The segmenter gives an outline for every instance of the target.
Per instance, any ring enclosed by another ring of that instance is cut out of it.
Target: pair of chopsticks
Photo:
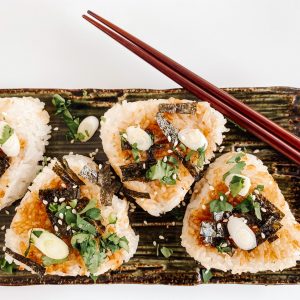
[[[224,91],[218,88],[197,75],[137,38],[100,16],[90,11],[86,13],[94,18],[84,15],[82,17],[95,26],[121,44],[173,80],[200,99],[209,102],[213,107],[235,123],[247,130],[263,141],[270,145],[278,151],[300,165],[300,139],[294,135],[273,122],[264,116],[257,112]]]

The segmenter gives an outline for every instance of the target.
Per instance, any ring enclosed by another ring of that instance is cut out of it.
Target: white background
[[[40,87],[57,88],[168,88],[177,86],[173,82],[123,48],[83,20],[80,16],[88,9],[93,10],[124,28],[220,87],[231,86],[264,86],[279,85],[300,87],[300,1],[296,0],[193,0],[153,0],[149,1],[135,0],[13,0],[0,0],[0,88]],[[87,297],[94,299],[187,299],[269,299],[281,299],[285,297],[299,300],[300,288],[296,286],[280,286],[276,287],[211,285],[188,288],[181,287],[137,286],[56,286],[13,288],[0,287],[0,299],[14,299],[18,297],[22,299],[83,299]]]

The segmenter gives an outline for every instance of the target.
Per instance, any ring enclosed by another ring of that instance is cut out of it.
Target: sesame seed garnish
[[[4,224],[1,228],[1,230],[4,230],[5,229],[5,225]]]
[[[172,223],[172,224],[174,227],[176,223],[175,222],[174,220]]]
[[[266,209],[263,207],[261,207],[261,210],[262,212],[266,212]]]
[[[175,181],[176,180],[177,174],[173,174],[172,177]]]
[[[48,205],[48,201],[44,200],[42,201],[44,205]]]
[[[227,247],[227,243],[223,243],[219,246],[223,247]]]
[[[58,229],[58,228],[55,224],[54,229],[57,233]]]
[[[166,155],[163,159],[163,162],[167,162],[167,158]]]
[[[223,201],[224,199],[224,197],[222,196],[220,196],[220,200]]]
[[[212,190],[214,190],[214,187],[210,185],[209,184],[209,189]]]
[[[72,145],[74,143],[74,139],[73,138],[70,142]]]
[[[75,153],[71,151],[70,153],[69,151],[69,155],[73,155]]]
[[[10,214],[8,210],[5,210],[6,215],[9,215]]]
[[[217,223],[217,229],[221,229],[222,225],[219,223]]]
[[[148,224],[146,220],[145,219],[143,223],[146,225]]]
[[[173,151],[169,149],[167,152],[169,153],[173,153]]]
[[[163,240],[164,238],[164,236],[160,235],[159,234],[159,239]]]
[[[252,195],[252,200],[255,200],[256,198],[256,196],[254,195]]]
[[[246,225],[248,221],[245,219],[243,221]]]
[[[225,223],[228,222],[228,219],[223,219],[224,224]]]
[[[65,218],[64,217],[63,213],[59,213],[59,218],[61,219]]]
[[[168,142],[171,142],[171,138],[172,137],[168,136],[167,137]]]
[[[264,240],[265,239],[265,235],[262,231],[261,236]]]
[[[122,133],[122,137],[126,139],[128,138],[127,134],[125,132],[123,135]]]
[[[58,222],[58,224],[62,225],[62,220],[59,219]]]
[[[66,206],[66,209],[71,209],[71,207],[70,206]]]
[[[156,246],[157,244],[157,242],[155,241],[153,241],[153,245]]]
[[[74,209],[72,209],[72,213],[75,214],[76,214],[76,210]]]
[[[66,199],[62,197],[63,198],[59,198],[59,202],[62,202]]]
[[[174,143],[174,148],[178,145],[178,141],[177,139]]]
[[[230,190],[228,190],[225,194],[226,196],[230,194]]]
[[[144,162],[142,167],[144,168],[142,169],[146,169],[146,164]]]
[[[1,249],[5,252],[6,251],[6,247],[5,246]]]
[[[202,206],[203,211],[204,210],[206,209],[206,205],[204,203]]]
[[[237,148],[236,150],[237,152],[241,152],[242,149],[241,148]]]
[[[57,127],[56,127],[52,130],[57,131],[60,129]]]
[[[259,190],[255,189],[254,192],[255,194],[259,194]]]
[[[77,185],[73,185],[73,189],[77,188]]]
[[[103,169],[102,168],[102,164],[99,164],[99,170]]]
[[[255,149],[253,152],[253,153],[257,153],[261,151],[259,149]]]
[[[71,229],[71,226],[69,224],[66,229],[69,230]]]
[[[58,199],[55,195],[54,200],[54,202],[58,202]]]

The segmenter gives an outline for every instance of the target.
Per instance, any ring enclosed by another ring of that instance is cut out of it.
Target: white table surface
[[[81,16],[87,9],[91,9],[118,24],[220,87],[231,86],[272,86],[276,85],[300,87],[300,1],[296,0],[180,0],[56,0],[0,0],[0,88],[89,88],[176,88],[176,84],[85,22]],[[281,299],[287,295],[290,299],[299,299],[300,290],[299,286],[281,286],[273,287],[253,286],[211,285],[194,287],[139,286],[112,285],[108,286],[47,286],[0,288],[1,299],[54,299],[82,299],[86,297],[108,299],[192,299],[229,299]]]

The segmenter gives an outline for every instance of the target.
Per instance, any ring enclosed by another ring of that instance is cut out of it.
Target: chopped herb
[[[39,230],[35,230],[31,232],[33,233],[31,234],[34,234],[38,239],[40,237],[43,232],[44,231]]]
[[[75,208],[77,206],[78,200],[76,199],[74,199],[70,201],[69,204],[72,208]]]
[[[191,150],[190,150],[185,157],[185,161],[189,161],[191,158],[196,152],[197,151]]]
[[[107,119],[103,116],[101,116],[100,119],[100,121],[105,122],[106,120]]]
[[[79,141],[82,141],[86,138],[84,134],[80,132],[76,132],[78,133],[75,133],[73,138],[74,138]]]
[[[78,228],[93,235],[96,235],[97,233],[95,226],[94,226],[88,222],[86,221],[82,218],[81,218],[79,214],[77,214],[76,224]]]
[[[84,214],[88,217],[93,220],[100,220],[101,218],[100,209],[96,208],[92,208],[90,209]]]
[[[242,157],[246,155],[245,154],[244,152],[240,152],[231,158],[226,162],[227,164],[232,163],[236,163],[240,162]]]
[[[201,271],[202,275],[202,279],[204,283],[208,283],[213,276],[212,271],[211,273],[210,269],[202,269]]]
[[[135,143],[131,145],[132,149],[132,154],[135,162],[139,162],[140,160],[138,147],[137,149],[137,143]]]
[[[163,255],[165,258],[169,258],[173,253],[173,250],[169,248],[165,247],[162,247],[160,250]]]
[[[122,248],[126,250],[128,253],[129,249],[129,243],[126,237],[124,236],[120,238],[121,237],[118,237],[116,233],[111,233],[113,234],[108,234],[107,236],[103,236],[100,241],[100,244],[103,250],[104,249],[109,250],[113,253]]]
[[[0,270],[6,273],[12,274],[14,271],[18,269],[18,267],[14,262],[10,263],[4,258],[6,257],[0,257]]]
[[[151,180],[159,180],[164,183],[168,185],[172,185],[176,184],[177,173],[178,171],[178,167],[176,164],[172,164],[172,165],[161,160],[158,160],[156,164],[150,167],[150,168],[146,173],[146,178],[150,179]],[[167,158],[168,162],[169,158]]]
[[[14,129],[9,126],[10,125],[6,125],[3,127],[2,134],[2,135],[0,139],[0,145],[3,145],[13,134],[14,133]]]
[[[44,266],[48,266],[62,263],[66,261],[67,259],[68,258],[60,259],[53,259],[46,256],[43,256],[42,258],[42,262]]]
[[[71,103],[70,99],[66,101],[64,98],[57,94],[56,93],[53,97],[52,102],[56,109],[56,115],[60,115],[63,119],[68,127],[69,131],[66,135],[71,138],[76,140],[80,140],[80,135],[76,134],[79,126],[79,118],[74,118],[68,109]]]
[[[49,209],[52,213],[56,213],[58,210],[58,204],[56,203],[50,203],[48,207]]]
[[[96,283],[99,276],[99,275],[90,274],[91,279],[95,282],[93,283]]]
[[[240,174],[242,170],[243,170],[246,165],[246,163],[242,161],[237,163],[232,167],[232,168],[223,175],[223,180],[225,180],[228,175],[233,174]]]
[[[253,204],[254,210],[256,217],[260,220],[262,220],[261,211],[261,207],[259,203],[254,201]]]
[[[210,206],[210,210],[212,213],[214,212],[218,213],[217,212],[231,211],[233,210],[233,206],[229,203],[227,202],[227,198],[225,194],[221,193],[219,193],[219,199],[212,200],[209,204]]]
[[[200,167],[202,167],[204,163],[205,159],[205,146],[202,146],[204,147],[199,147],[201,148],[197,149],[198,155],[197,165]]]
[[[117,218],[116,214],[112,212],[113,213],[110,213],[109,217],[108,215],[108,220],[109,224],[116,224],[117,220]]]
[[[76,215],[71,212],[71,210],[66,210],[65,215],[65,222],[69,225],[76,224],[76,219],[77,221]]]
[[[233,176],[229,186],[230,188],[231,193],[233,197],[236,197],[242,189],[243,188],[245,179],[239,176]]]
[[[257,185],[256,190],[261,191],[265,190],[264,189],[264,185]]]
[[[84,209],[79,212],[79,214],[83,214],[89,210],[95,207],[96,207],[97,201],[96,199],[91,199],[87,205],[86,205]]]
[[[237,205],[234,209],[243,212],[241,213],[246,213],[252,211],[254,211],[255,215],[258,218],[256,219],[262,220],[261,212],[261,208],[259,203],[254,201],[252,195],[248,195],[247,198]]]
[[[232,248],[228,246],[223,246],[224,243],[220,243],[222,244],[216,246],[216,247],[218,251],[218,252],[223,253],[230,253],[232,252]]]
[[[186,150],[186,146],[184,144],[180,143],[179,146],[180,149],[185,152]]]

